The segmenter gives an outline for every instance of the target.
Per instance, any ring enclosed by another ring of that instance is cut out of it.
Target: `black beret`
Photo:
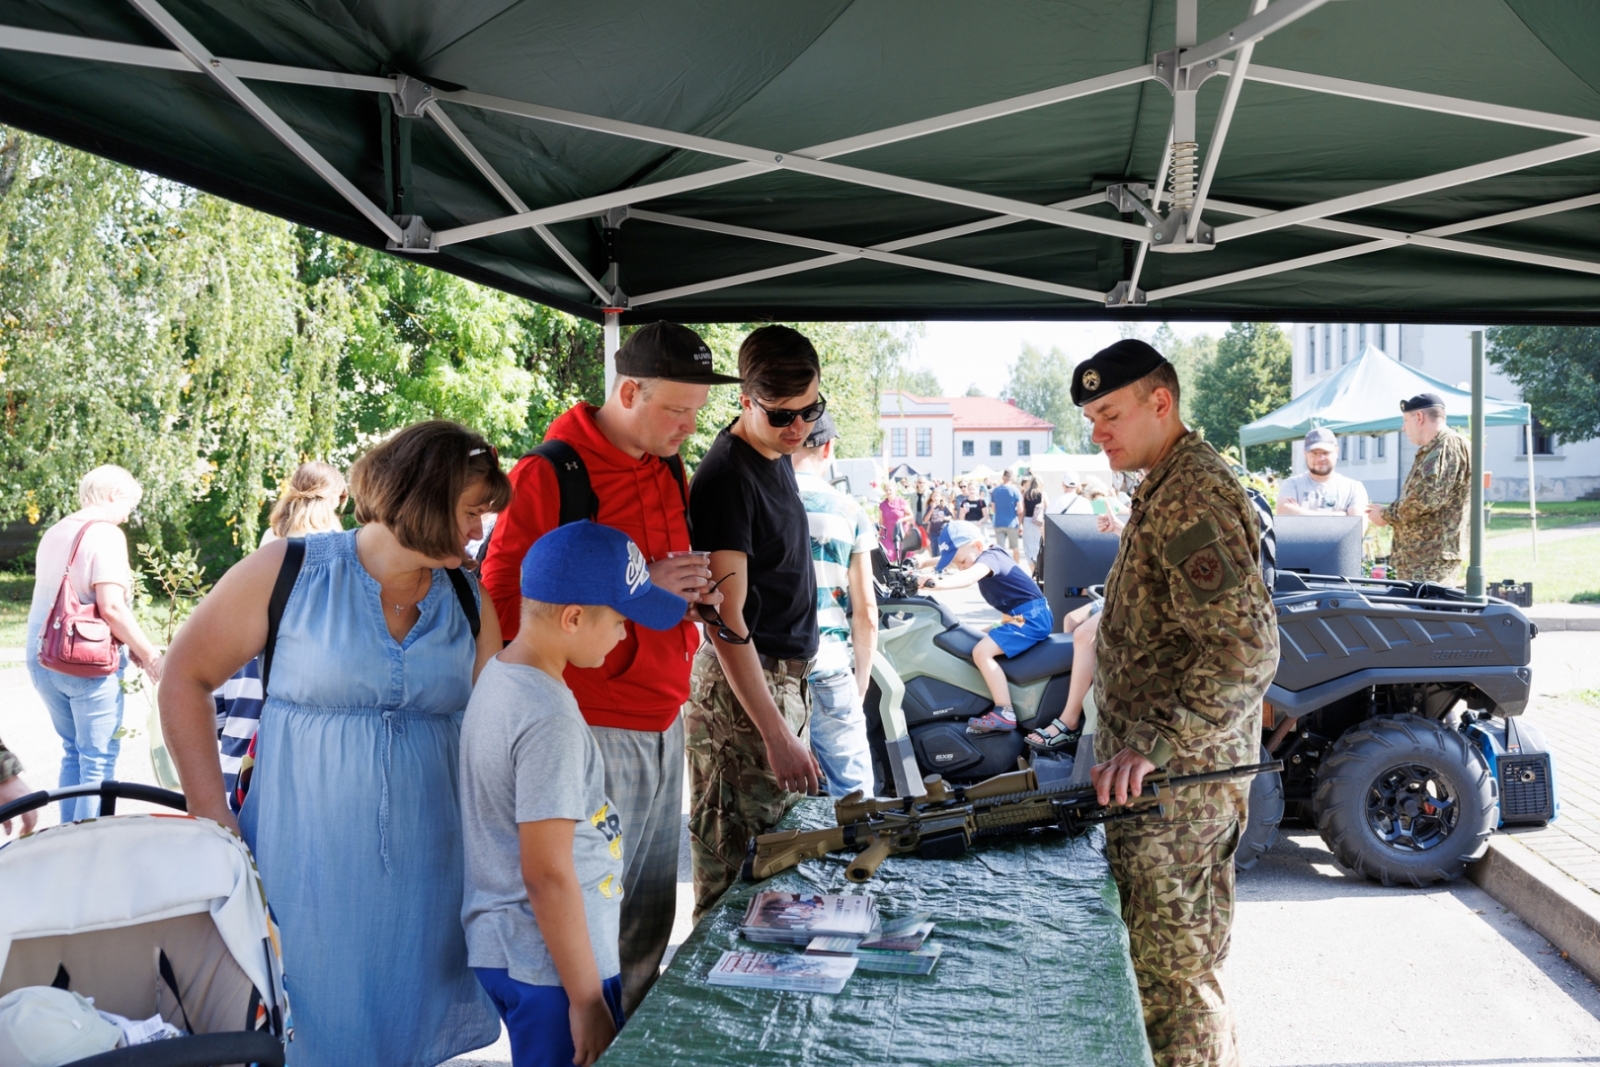
[[[1149,344],[1135,339],[1124,339],[1098,352],[1075,367],[1071,385],[1071,397],[1074,404],[1080,407],[1109,393],[1134,383],[1166,363],[1165,358]]]
[[[1405,413],[1432,408],[1441,408],[1445,406],[1442,398],[1433,392],[1424,392],[1409,399],[1400,401],[1400,410]]]

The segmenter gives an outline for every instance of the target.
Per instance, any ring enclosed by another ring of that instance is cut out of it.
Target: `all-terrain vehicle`
[[[1425,885],[1458,877],[1483,851],[1496,826],[1541,826],[1557,816],[1552,760],[1536,728],[1516,721],[1529,700],[1532,622],[1506,601],[1471,602],[1459,591],[1438,585],[1278,572],[1275,593],[1281,651],[1278,672],[1266,698],[1262,728],[1263,759],[1282,759],[1285,773],[1255,777],[1248,825],[1235,864],[1247,870],[1275,843],[1283,818],[1314,826],[1342,864],[1384,884]],[[880,794],[920,792],[920,775],[937,773],[954,782],[972,781],[1013,768],[1026,751],[1020,734],[1055,717],[1063,708],[1072,657],[1072,638],[1059,634],[1005,665],[1021,731],[973,738],[964,733],[965,720],[986,712],[992,703],[969,657],[982,632],[962,624],[946,606],[920,592],[910,569],[879,566],[880,652],[866,703]],[[1093,737],[1086,731],[1077,762],[1034,760],[1042,776],[1086,779]]]

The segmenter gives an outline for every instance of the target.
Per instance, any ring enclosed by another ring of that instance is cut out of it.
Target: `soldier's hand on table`
[[[1144,778],[1157,769],[1151,761],[1130,749],[1123,749],[1108,760],[1093,767],[1090,773],[1099,804],[1106,807],[1114,802],[1117,806],[1125,805],[1130,796],[1137,797],[1142,790]]]
[[[1388,525],[1388,521],[1384,513],[1384,507],[1380,504],[1372,503],[1367,506],[1366,513],[1369,522],[1379,526],[1383,526]]]
[[[764,737],[770,764],[780,787],[788,791],[813,795],[818,793],[821,774],[810,748],[797,737],[785,730],[776,737]]]

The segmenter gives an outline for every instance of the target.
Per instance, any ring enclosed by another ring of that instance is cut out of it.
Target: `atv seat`
[[[1025,685],[1070,671],[1073,655],[1073,638],[1066,634],[1053,634],[1014,659],[1002,656],[997,661],[1008,680],[1013,684]],[[969,660],[975,647],[987,634],[983,631],[964,625],[957,625],[934,636],[934,645],[945,651]]]

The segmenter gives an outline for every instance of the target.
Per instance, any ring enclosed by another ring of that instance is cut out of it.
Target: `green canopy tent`
[[[809,0],[788,4],[687,0],[578,5],[538,0],[7,0],[0,14],[0,120],[345,237],[423,257],[436,266],[605,322],[611,352],[621,323],[655,320],[1006,318],[1600,322],[1600,184],[1592,162],[1600,147],[1600,6],[1589,0],[990,0]]]

